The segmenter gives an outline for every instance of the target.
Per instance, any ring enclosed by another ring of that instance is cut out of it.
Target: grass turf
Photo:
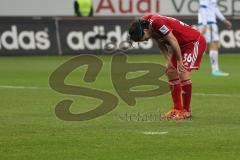
[[[132,160],[157,160],[161,159],[168,160],[180,160],[184,159],[199,160],[201,159],[208,160],[216,159],[221,160],[238,159],[240,147],[240,119],[239,115],[240,111],[240,87],[239,83],[240,75],[238,72],[240,68],[239,64],[240,56],[231,54],[220,55],[220,65],[223,70],[230,72],[230,77],[212,77],[210,74],[210,66],[208,57],[204,56],[200,70],[192,73],[193,89],[192,107],[194,118],[190,120],[175,122],[177,121],[163,121],[156,119],[146,118],[146,116],[153,115],[157,117],[161,113],[170,109],[171,105],[171,100],[169,95],[155,97],[153,98],[139,98],[136,106],[132,107],[129,106],[119,98],[119,103],[116,109],[109,113],[99,118],[84,122],[68,122],[60,120],[55,116],[54,111],[55,106],[60,100],[67,99],[75,99],[71,110],[74,112],[82,112],[87,111],[97,105],[99,101],[78,96],[63,95],[48,88],[48,77],[55,68],[71,57],[1,57],[0,60],[0,95],[1,99],[0,114],[0,159],[19,160],[53,160],[57,159],[62,160],[104,160],[106,159],[117,160],[127,159]],[[118,95],[113,88],[110,79],[110,70],[111,56],[101,56],[104,62],[104,66],[95,84],[86,84],[81,82],[81,78],[87,67],[80,68],[73,72],[67,82],[77,84],[83,84],[110,92],[116,96]],[[163,63],[163,57],[159,55],[132,55],[128,57],[130,62],[141,62],[146,61],[150,62]],[[148,135],[143,134],[143,132],[166,132],[166,134]],[[17,88],[13,86],[24,86],[25,88]],[[38,89],[26,88],[34,86]],[[136,115],[142,116],[136,119]]]

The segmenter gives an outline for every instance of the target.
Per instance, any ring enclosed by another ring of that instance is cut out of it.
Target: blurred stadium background
[[[86,97],[60,94],[50,89],[48,82],[50,74],[60,65],[76,55],[87,54],[97,55],[103,60],[104,64],[98,78],[92,85],[81,81],[87,68],[80,67],[70,75],[66,82],[76,85],[85,85],[91,88],[98,88],[118,96],[111,83],[110,67],[111,63],[111,53],[104,53],[103,48],[107,42],[115,42],[117,47],[123,41],[127,39],[127,31],[129,23],[136,17],[149,13],[155,13],[175,17],[191,25],[195,25],[197,21],[198,0],[80,0],[76,2],[72,0],[20,0],[0,0],[0,97],[1,101],[0,110],[0,160],[15,159],[23,160],[36,159],[102,160],[109,159],[113,160],[124,159],[138,160],[209,159],[239,159],[240,141],[240,99],[239,71],[240,53],[240,0],[218,0],[218,7],[233,24],[233,29],[227,30],[219,21],[221,50],[220,60],[221,66],[226,71],[230,73],[229,77],[212,78],[208,56],[204,56],[200,71],[193,73],[192,78],[194,86],[192,103],[194,119],[180,122],[159,120],[159,114],[168,110],[172,106],[169,96],[161,96],[150,98],[139,98],[136,106],[130,107],[119,97],[119,103],[116,109],[105,115],[89,121],[79,122],[68,122],[58,119],[54,113],[55,105],[63,99],[73,99],[74,101],[71,111],[75,113],[87,112],[100,102]],[[164,59],[159,50],[151,40],[147,43],[141,43],[129,51],[129,62],[151,62],[164,64]]]

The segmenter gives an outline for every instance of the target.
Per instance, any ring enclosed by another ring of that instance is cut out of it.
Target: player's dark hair
[[[146,20],[138,19],[134,21],[133,21],[130,26],[129,31],[130,40],[132,40],[136,42],[141,41],[144,35],[144,29],[148,29],[149,28],[149,24],[151,24]]]

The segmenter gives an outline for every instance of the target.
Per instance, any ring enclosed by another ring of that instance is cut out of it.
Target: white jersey
[[[217,22],[216,19],[216,17],[220,19],[221,21],[225,20],[225,18],[218,8],[217,5],[217,0],[199,0],[199,4],[198,19],[198,25],[200,25],[213,24]]]

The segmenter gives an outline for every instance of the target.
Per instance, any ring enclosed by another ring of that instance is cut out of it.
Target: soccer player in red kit
[[[171,17],[162,16],[157,14],[148,14],[135,21],[130,25],[129,32],[130,39],[136,42],[146,41],[151,38],[155,40],[167,60],[166,74],[168,78],[171,91],[172,98],[174,105],[170,112],[165,113],[164,117],[168,119],[178,119],[176,120],[184,119],[192,117],[192,115],[190,107],[192,90],[192,83],[190,78],[190,74],[191,70],[199,68],[201,59],[206,47],[206,43],[205,39],[202,34],[198,31],[192,28],[188,25],[178,20]]]

